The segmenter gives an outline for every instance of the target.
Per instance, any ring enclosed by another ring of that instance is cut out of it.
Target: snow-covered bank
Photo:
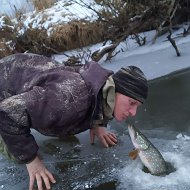
[[[118,59],[113,60],[110,64],[105,63],[103,66],[109,69],[116,70],[118,70],[119,67],[123,67],[127,65],[134,65],[139,67],[142,69],[149,80],[166,75],[172,72],[186,68],[190,67],[190,61],[189,63],[190,57],[189,50],[190,46],[190,42],[187,43],[178,45],[178,48],[179,46],[181,52],[181,56],[179,57],[176,56],[174,49],[172,46],[166,48],[153,51],[151,51],[151,47],[148,48],[150,48],[150,52],[136,54],[125,57],[125,54],[123,58],[123,59],[116,60]]]
[[[0,14],[6,14],[12,17],[15,17],[15,14],[16,10],[22,10],[24,14],[25,13],[32,11],[34,8],[34,7],[31,2],[30,0],[1,0],[0,3],[1,3],[0,10]]]
[[[97,15],[91,10],[87,9],[86,7],[82,7],[79,5],[75,3],[72,4],[66,0],[60,0],[54,4],[55,5],[50,8],[46,9],[39,12],[38,13],[34,11],[34,12],[29,13],[24,22],[25,29],[29,28],[29,27],[41,29],[44,28],[48,30],[48,35],[50,35],[51,31],[53,31],[55,26],[59,24],[64,24],[70,22],[68,21],[84,19],[91,21],[95,20],[97,19]],[[98,6],[93,2],[96,9],[98,9]],[[85,2],[84,0],[84,3],[92,3],[88,1]],[[20,31],[21,33],[24,31]]]
[[[177,57],[174,47],[171,44],[167,39],[167,34],[160,36],[157,40],[155,44],[152,44],[152,40],[154,35],[155,35],[155,31],[147,32],[143,34],[147,39],[147,44],[143,46],[139,47],[130,37],[124,42],[117,47],[116,51],[123,49],[125,51],[119,53],[109,61],[105,61],[105,57],[99,62],[104,67],[111,70],[116,71],[121,67],[124,67],[130,65],[134,65],[140,67],[144,72],[149,80],[157,78],[168,74],[175,71],[190,67],[190,55],[189,51],[190,47],[190,35],[185,37],[180,37],[183,31],[182,27],[175,31],[172,36],[175,40],[181,55],[180,57]],[[75,55],[83,51],[87,51],[87,49],[93,52],[95,50],[101,47],[101,44],[97,44],[97,45],[85,48],[82,50],[74,50],[66,53],[69,55]],[[55,59],[60,62],[64,61],[67,57],[64,55],[55,55]],[[185,24],[184,27],[188,27]]]

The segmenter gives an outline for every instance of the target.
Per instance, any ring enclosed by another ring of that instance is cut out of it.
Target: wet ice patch
[[[176,140],[151,139],[151,142],[156,145],[160,145],[156,147],[161,151],[161,152],[166,162],[169,162],[176,170],[165,176],[154,176],[149,173],[145,173],[143,170],[143,166],[139,158],[134,161],[130,160],[126,163],[126,167],[120,172],[119,177],[120,182],[119,189],[142,190],[171,190],[173,189],[178,190],[185,190],[190,188],[190,174],[189,176],[190,167],[189,162],[190,164],[190,140],[189,136],[179,134],[176,136]]]
[[[22,184],[22,185],[26,183],[27,181],[27,176],[28,176],[24,169],[24,167],[20,167],[20,168],[12,164],[9,164],[5,162],[1,164],[0,165],[0,189],[7,190],[15,190],[20,189],[20,185]]]

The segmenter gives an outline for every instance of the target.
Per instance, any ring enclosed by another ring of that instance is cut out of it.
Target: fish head
[[[129,135],[133,144],[136,149],[140,150],[144,150],[148,149],[150,144],[146,137],[133,125],[128,125],[128,129]]]

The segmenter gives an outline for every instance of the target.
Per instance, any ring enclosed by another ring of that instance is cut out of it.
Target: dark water
[[[140,108],[140,112],[136,118],[140,123],[141,127],[148,129],[159,128],[164,128],[167,130],[173,130],[183,132],[190,132],[190,68],[185,70],[168,75],[168,76],[157,79],[150,82],[150,90],[148,99],[145,105]]]
[[[141,186],[136,185],[136,178],[132,181],[132,179],[120,180],[119,173],[127,166],[129,166],[125,172],[126,176],[137,177],[138,171],[133,175],[133,171],[137,164],[129,160],[128,153],[133,147],[128,136],[127,127],[128,122],[119,123],[112,121],[109,128],[118,135],[118,145],[107,149],[103,147],[97,140],[94,146],[90,145],[89,134],[85,132],[72,138],[66,139],[47,138],[34,131],[33,133],[40,147],[40,155],[48,169],[52,171],[57,181],[56,185],[53,185],[53,190],[121,190],[125,189],[130,190],[136,189],[141,190],[154,190],[158,189],[163,190],[171,190],[161,186],[154,188],[155,184],[160,183],[177,190],[190,189],[190,182],[183,181],[183,176],[178,184],[168,186],[168,182],[158,181],[153,185],[146,189],[143,185],[147,184],[142,182]],[[159,149],[166,152],[173,151],[179,151],[183,160],[183,154],[190,158],[190,152],[177,148],[173,150],[171,144],[172,140],[175,139],[177,134],[182,132],[183,134],[190,135],[190,68],[152,81],[149,83],[150,88],[149,97],[145,105],[140,108],[136,117],[129,122],[135,122],[135,125],[145,133],[147,137],[152,139]],[[17,165],[7,161],[4,157],[0,157],[0,189],[7,190],[28,190],[28,178],[25,166],[21,165]],[[144,179],[149,178],[152,180],[148,174],[141,173],[139,176]],[[180,171],[177,167],[176,178],[180,178]],[[180,146],[175,140],[175,147]],[[187,143],[184,147],[188,147]]]

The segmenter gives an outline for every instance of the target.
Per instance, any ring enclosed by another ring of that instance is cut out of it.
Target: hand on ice
[[[100,140],[104,147],[109,147],[109,145],[116,145],[117,141],[116,135],[115,134],[110,132],[105,129],[107,128],[101,127],[95,127],[91,129],[90,130],[90,138],[91,144],[93,144],[95,139],[95,136]]]
[[[51,189],[50,182],[54,183],[56,182],[52,174],[48,171],[44,165],[38,157],[36,157],[33,161],[28,164],[26,164],[27,169],[29,174],[30,179],[29,186],[29,190],[33,190],[33,186],[36,179],[37,182],[38,190],[43,190],[43,189],[42,185],[44,181],[44,183],[47,189],[49,190]]]

